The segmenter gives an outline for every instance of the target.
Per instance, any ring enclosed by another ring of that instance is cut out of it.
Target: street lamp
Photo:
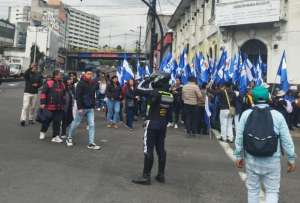
[[[145,0],[141,0],[151,11],[155,17],[158,22],[159,27],[161,36],[160,45],[160,62],[162,61],[162,57],[164,48],[164,44],[163,40],[164,34],[163,27],[160,19],[159,18],[159,17],[156,11],[156,8],[153,8],[150,4],[150,3]],[[84,0],[80,0],[81,2]]]
[[[163,37],[164,39],[164,33],[162,24],[160,19],[156,11],[156,8],[154,8],[145,0],[141,0],[144,4],[148,6],[148,7],[154,15],[158,23],[160,31],[161,36],[160,45],[160,62],[162,61],[164,46],[164,42]]]
[[[138,43],[137,46],[137,51],[138,57],[137,55],[138,60],[140,60],[141,48],[141,36],[142,26],[138,26],[139,31],[138,32],[132,29],[128,30],[135,33],[139,33],[139,38],[137,42]]]

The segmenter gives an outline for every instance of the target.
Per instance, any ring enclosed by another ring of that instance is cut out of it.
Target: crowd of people
[[[137,94],[136,88],[140,81],[131,80],[127,81],[125,85],[121,86],[116,75],[111,77],[107,74],[99,72],[95,74],[90,69],[86,69],[79,79],[76,72],[71,72],[66,75],[62,75],[59,70],[54,71],[52,77],[48,76],[44,82],[42,75],[37,71],[37,66],[34,64],[25,72],[24,77],[26,82],[23,100],[23,106],[20,121],[21,125],[25,127],[27,119],[29,125],[34,124],[35,120],[36,103],[38,98],[39,89],[41,88],[40,97],[40,114],[44,108],[52,114],[51,119],[43,123],[41,129],[40,138],[44,139],[50,123],[52,121],[53,129],[53,137],[52,141],[60,143],[67,138],[68,145],[72,145],[72,139],[76,128],[80,123],[83,117],[87,117],[89,140],[89,145],[94,145],[94,109],[105,112],[106,114],[108,128],[119,128],[120,122],[124,122],[125,126],[132,130],[134,126],[133,124],[140,115],[145,121],[147,114],[147,97]],[[183,125],[187,137],[194,137],[208,134],[211,127],[221,130],[219,140],[227,142],[233,142],[240,116],[246,110],[252,108],[254,104],[252,96],[252,90],[255,85],[249,86],[248,92],[243,94],[239,92],[238,88],[229,83],[217,86],[209,84],[205,84],[198,86],[194,77],[190,77],[187,85],[182,85],[178,77],[175,83],[170,87],[170,91],[173,95],[174,101],[168,113],[168,123],[167,127],[173,127],[176,129]],[[296,88],[292,87],[287,93],[275,90],[273,95],[271,95],[270,105],[275,109],[282,113],[288,124],[290,131],[300,127],[300,93]],[[206,107],[207,104],[211,116],[207,116]],[[265,87],[271,89],[270,85],[264,84]],[[67,134],[67,127],[70,128]]]
[[[108,129],[118,129],[121,122],[130,130],[134,130],[134,122],[140,117],[145,121],[144,152],[145,156],[143,176],[132,181],[137,184],[151,184],[151,170],[153,162],[153,150],[155,146],[159,157],[159,170],[156,180],[164,183],[164,172],[166,157],[164,146],[166,131],[167,127],[183,128],[187,138],[209,135],[211,128],[219,129],[221,134],[217,138],[223,142],[235,143],[236,147],[237,167],[242,169],[245,159],[248,178],[247,183],[249,202],[257,202],[259,192],[258,188],[260,177],[265,177],[264,181],[268,202],[277,202],[280,182],[280,152],[282,148],[288,155],[290,173],[296,169],[294,163],[296,157],[292,140],[289,132],[300,127],[300,93],[298,87],[293,85],[287,93],[266,84],[257,87],[253,82],[249,86],[247,92],[242,92],[235,86],[230,83],[225,83],[221,85],[207,84],[198,85],[194,76],[189,77],[187,84],[182,85],[179,77],[173,85],[169,84],[169,76],[163,75],[156,75],[141,81],[130,79],[122,87],[116,75],[111,76],[100,72],[95,73],[87,67],[78,78],[76,71],[64,75],[58,70],[53,71],[52,76],[47,76],[44,80],[34,63],[24,74],[25,86],[22,111],[20,121],[21,126],[33,125],[35,121],[35,105],[39,94],[40,106],[37,112],[36,120],[41,123],[40,139],[44,140],[49,127],[52,122],[53,132],[51,142],[58,143],[65,142],[68,147],[73,146],[76,130],[85,117],[87,125],[88,137],[87,149],[98,150],[102,148],[95,143],[95,114],[94,109],[105,112]],[[263,149],[256,148],[256,142],[268,142],[267,145],[257,145],[266,147]],[[275,137],[280,140],[280,144],[271,139]],[[249,119],[256,115],[258,119]],[[263,173],[271,170],[272,174]],[[270,179],[277,180],[270,183]],[[269,137],[263,137],[269,133]],[[242,153],[246,150],[244,157]],[[264,168],[267,162],[268,167]]]

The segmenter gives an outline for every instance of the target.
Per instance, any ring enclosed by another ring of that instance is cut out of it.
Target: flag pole
[[[275,80],[272,86],[271,95],[272,96],[275,90],[276,83],[278,76],[277,72],[276,75]]]

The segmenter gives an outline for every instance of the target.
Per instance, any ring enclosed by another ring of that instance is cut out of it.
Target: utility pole
[[[149,10],[150,15],[151,31],[150,49],[149,64],[151,69],[153,69],[154,63],[154,51],[156,47],[155,45],[157,44],[156,31],[156,20],[154,11],[156,11],[156,0],[152,0],[151,2],[151,6],[154,10],[153,12],[152,10]]]
[[[33,64],[36,64],[36,60],[37,50],[37,36],[38,28],[36,25],[35,30],[35,40],[34,55]]]
[[[140,60],[141,50],[141,38],[142,30],[142,26],[138,26],[139,32],[139,38],[138,42],[137,46],[138,44],[137,48],[138,56],[138,60]]]

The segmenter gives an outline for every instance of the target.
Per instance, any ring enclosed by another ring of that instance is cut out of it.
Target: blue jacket
[[[245,157],[244,157],[246,161],[254,162],[258,160],[266,163],[275,162],[280,161],[281,154],[281,150],[280,145],[283,149],[287,155],[287,158],[290,163],[294,163],[296,158],[295,149],[293,141],[290,134],[289,129],[285,120],[285,119],[281,113],[275,110],[271,110],[274,126],[274,130],[277,135],[279,135],[279,140],[277,152],[271,157],[255,157],[245,152]],[[246,123],[248,118],[252,111],[252,109],[249,109],[243,113],[240,119],[239,124],[237,130],[237,134],[235,142],[235,146],[236,148],[234,154],[235,155],[237,160],[243,159],[244,152],[243,145],[243,134],[245,126]],[[265,108],[269,106],[266,104],[259,104],[261,105],[257,105],[257,107],[261,108]]]

